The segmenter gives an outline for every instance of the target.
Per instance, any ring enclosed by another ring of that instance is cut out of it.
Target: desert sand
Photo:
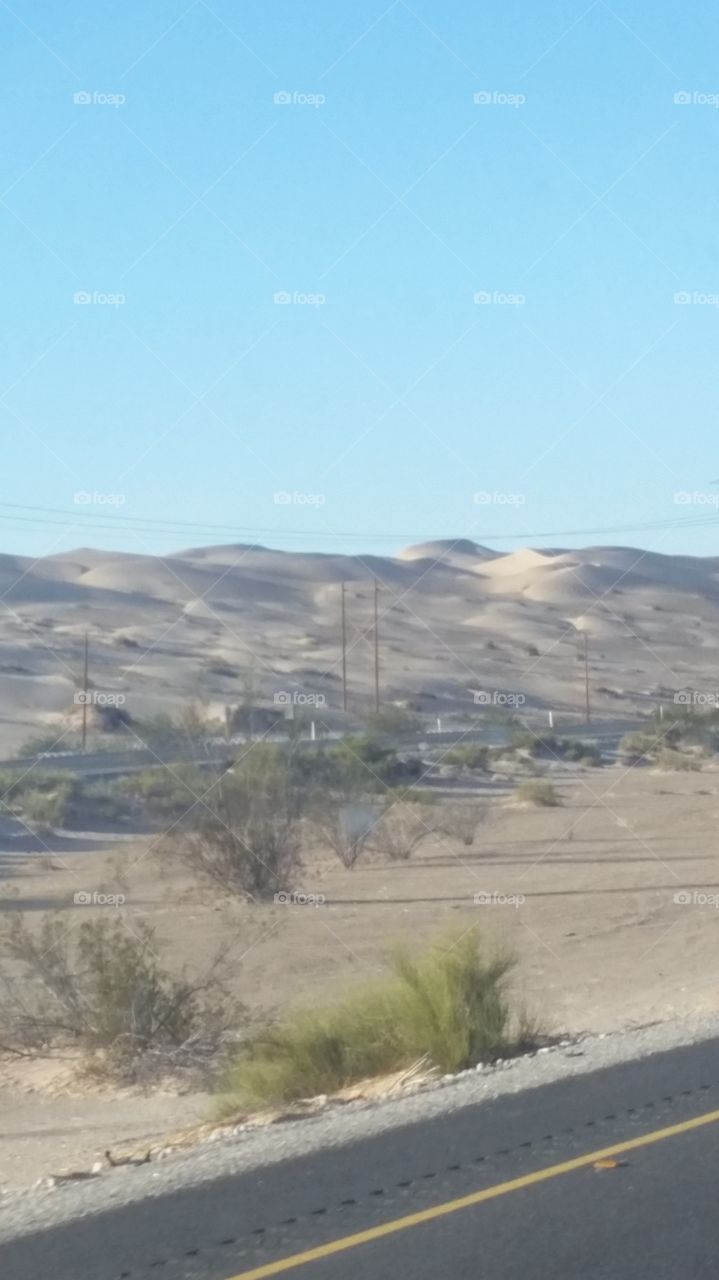
[[[508,796],[496,796],[473,846],[431,834],[408,862],[391,863],[374,851],[348,872],[325,849],[308,848],[299,891],[325,897],[322,906],[242,903],[200,886],[177,868],[161,876],[147,840],[122,844],[114,851],[62,855],[53,862],[28,855],[4,867],[3,906],[33,913],[52,907],[66,914],[69,929],[92,916],[121,910],[128,929],[141,919],[155,925],[166,963],[196,972],[206,965],[220,940],[232,939],[239,964],[233,983],[236,996],[254,1011],[274,1012],[302,1001],[323,1001],[384,970],[393,943],[420,944],[424,940],[477,927],[487,939],[515,950],[518,962],[513,981],[516,995],[549,1034],[600,1032],[715,1011],[719,1006],[719,866],[715,847],[719,814],[719,768],[708,764],[700,773],[673,773],[615,765],[557,782],[564,803],[556,809],[525,809]],[[5,1061],[0,1070],[0,1132],[4,1133],[3,1177],[7,1186],[19,1186],[64,1168],[87,1167],[109,1146],[141,1142],[208,1116],[209,1098],[195,1093],[117,1091],[73,1079],[73,1062],[29,1064]],[[126,902],[122,907],[72,906],[76,891],[108,890],[121,868]]]
[[[212,718],[251,694],[266,703],[284,689],[322,695],[328,719],[340,709],[340,583],[347,582],[350,709],[362,714],[372,704],[372,580],[380,582],[380,649],[383,695],[433,715],[473,714],[472,689],[521,692],[528,708],[578,709],[583,699],[577,633],[589,635],[594,707],[597,713],[631,715],[686,686],[713,692],[719,646],[719,559],[667,555],[622,547],[499,552],[464,541],[445,540],[407,548],[394,557],[287,552],[251,546],[223,546],[188,549],[162,557],[85,549],[37,560],[0,556],[0,756],[16,751],[32,732],[63,731],[81,678],[84,632],[89,634],[92,682],[96,690],[122,694],[134,720],[198,702]]]

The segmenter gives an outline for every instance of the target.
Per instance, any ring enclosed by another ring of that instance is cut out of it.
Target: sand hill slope
[[[522,692],[530,705],[570,709],[581,704],[581,670],[577,660],[577,631],[590,634],[594,695],[598,711],[629,713],[660,694],[687,686],[713,693],[719,646],[719,559],[663,555],[634,548],[526,549],[505,554],[462,540],[449,539],[406,548],[395,557],[287,552],[246,545],[191,548],[162,557],[86,549],[36,560],[0,555],[0,754],[16,748],[30,732],[62,723],[80,679],[84,632],[89,632],[94,688],[124,693],[130,713],[138,719],[199,701],[214,714],[246,697],[249,685],[265,702],[282,689],[323,694],[330,714],[340,706],[340,583],[347,583],[348,665],[353,706],[359,711],[369,703],[372,684],[372,585],[380,581],[380,651],[384,695],[430,712],[475,714],[471,689]]]

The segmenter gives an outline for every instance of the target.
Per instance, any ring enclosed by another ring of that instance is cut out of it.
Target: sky
[[[469,538],[498,548],[613,543],[708,555],[719,552],[719,447],[719,289],[717,9],[705,0],[684,11],[665,0],[557,0],[443,4],[436,0],[314,0],[153,0],[153,4],[0,1],[3,110],[0,114],[0,420],[3,442],[0,550],[38,556],[88,545],[159,554],[201,544],[258,541],[278,548],[386,552],[429,538]]]

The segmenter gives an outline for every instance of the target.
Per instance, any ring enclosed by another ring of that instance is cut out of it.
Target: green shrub
[[[152,822],[168,823],[177,820],[187,813],[195,811],[197,798],[205,794],[219,776],[190,764],[175,764],[170,768],[160,766],[87,789],[88,798],[115,797],[120,810],[124,806],[132,812],[147,817]]]
[[[523,782],[517,787],[516,796],[517,800],[523,803],[528,803],[542,807],[558,807],[562,802],[559,793],[551,782],[540,780],[528,780]]]
[[[557,752],[563,760],[596,766],[601,764],[602,760],[601,751],[597,744],[573,738],[560,738],[557,743]]]
[[[59,827],[66,825],[70,809],[71,800],[75,789],[72,780],[64,779],[51,789],[45,791],[39,788],[24,790],[19,798],[17,807],[28,822]]]
[[[71,746],[67,732],[59,729],[54,729],[33,735],[24,742],[17,753],[18,758],[22,758],[39,755],[44,752],[68,750]]]
[[[701,763],[697,757],[671,748],[664,748],[656,755],[656,765],[660,768],[675,771],[700,771]]]
[[[223,1082],[221,1108],[224,1113],[255,1109],[336,1090],[351,1083],[404,1068],[424,1058],[443,1072],[454,1072],[516,1051],[528,1042],[531,1033],[524,1019],[514,1014],[504,987],[514,962],[509,956],[484,954],[473,931],[452,943],[432,946],[414,958],[404,950],[396,951],[390,977],[359,988],[340,1001],[293,1014],[249,1039]]]
[[[640,730],[626,733],[619,742],[619,756],[626,763],[634,764],[652,761],[668,740],[665,733]]]
[[[472,771],[486,771],[489,763],[489,746],[477,744],[464,744],[451,748],[444,757],[444,762],[448,764]]]
[[[528,751],[532,754],[537,754],[541,748],[542,740],[536,735],[529,730],[521,729],[513,732],[510,739],[510,748],[516,751]],[[552,737],[551,742],[555,741]]]

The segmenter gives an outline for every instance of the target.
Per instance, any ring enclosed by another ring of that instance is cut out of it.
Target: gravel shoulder
[[[43,1185],[24,1192],[5,1192],[0,1207],[0,1239],[9,1239],[77,1218],[264,1166],[331,1147],[341,1147],[388,1129],[401,1127],[484,1102],[657,1053],[719,1037],[719,1016],[697,1019],[683,1019],[647,1027],[568,1040],[523,1057],[441,1079],[404,1096],[382,1101],[329,1105],[318,1115],[259,1128],[245,1126],[213,1131],[191,1148],[169,1152],[149,1163],[110,1169],[51,1187]]]

